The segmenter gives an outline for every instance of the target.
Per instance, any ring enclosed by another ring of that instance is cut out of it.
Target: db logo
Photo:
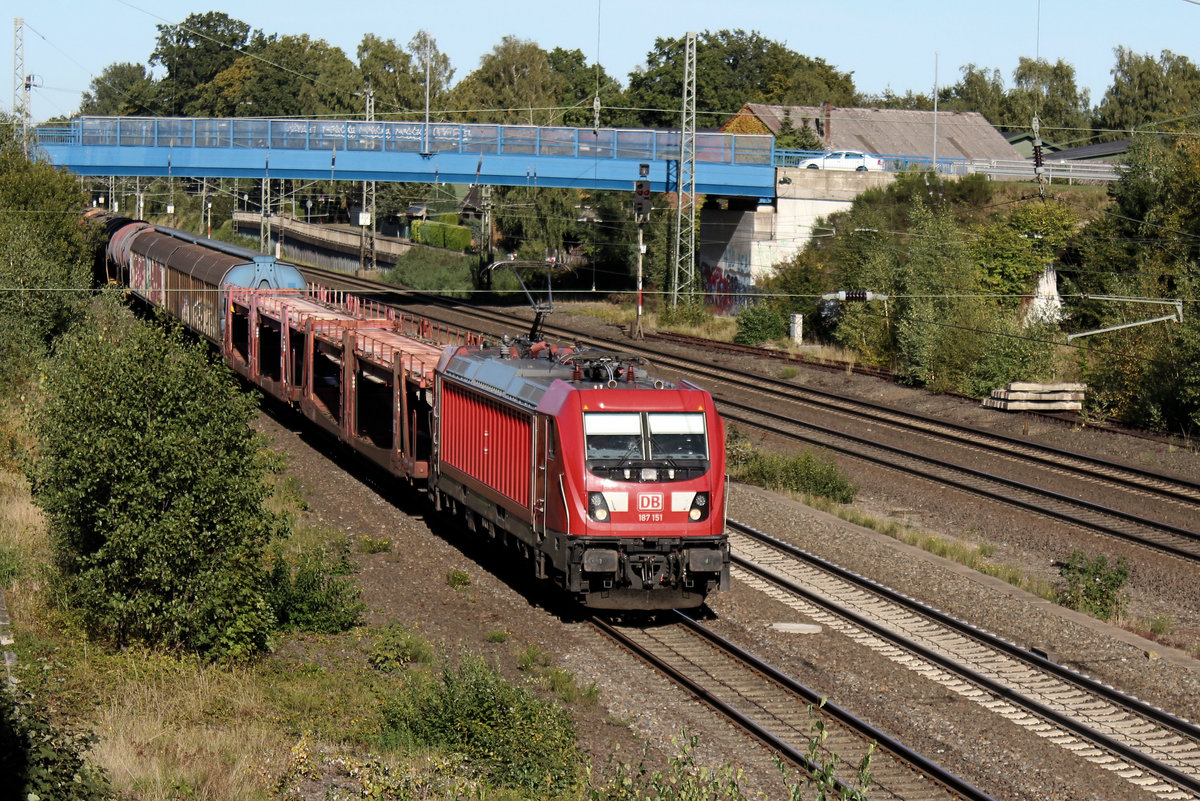
[[[660,493],[648,493],[646,494],[639,494],[638,499],[638,511],[659,512],[663,511],[664,505],[664,496]]]

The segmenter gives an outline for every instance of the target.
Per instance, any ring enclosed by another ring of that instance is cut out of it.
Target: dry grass
[[[656,312],[649,311],[644,308],[642,323],[645,330],[661,329],[674,331],[679,333],[721,341],[731,341],[736,333],[736,323],[734,318],[721,315],[709,315],[702,324],[695,326],[663,325]],[[609,324],[621,326],[632,326],[636,321],[636,306],[631,302],[568,302],[556,303],[556,309],[563,313],[589,315]]]
[[[871,529],[910,545],[991,576],[1046,600],[1057,602],[1058,595],[1052,583],[1040,577],[1029,574],[1017,566],[990,561],[995,549],[987,545],[977,545],[916,530],[896,521],[884,521],[851,507],[832,503],[820,498],[805,497],[804,502],[811,506],[833,514],[856,525]]]
[[[93,726],[98,738],[91,755],[107,771],[117,792],[124,797],[154,801],[183,798],[208,799],[265,799],[273,797],[273,780],[284,772],[290,743],[283,740],[251,674],[147,653],[123,654],[112,663],[121,673],[108,675],[108,686],[98,700]]]

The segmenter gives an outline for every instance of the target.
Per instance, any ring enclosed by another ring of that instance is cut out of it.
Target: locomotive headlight
[[[589,516],[594,520],[601,522],[605,522],[609,520],[610,512],[607,502],[602,492],[589,492],[588,503]]]
[[[658,472],[657,468],[649,467],[643,467],[640,472],[640,477],[643,482],[654,482],[658,480]]]
[[[709,513],[708,492],[698,492],[693,499],[691,506],[688,512],[689,521],[701,521],[707,519]]]

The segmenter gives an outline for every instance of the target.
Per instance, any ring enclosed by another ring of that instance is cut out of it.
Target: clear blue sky
[[[841,71],[852,72],[857,89],[865,93],[931,91],[936,77],[940,86],[956,82],[963,64],[999,69],[1008,87],[1020,56],[1066,61],[1075,67],[1078,86],[1090,90],[1092,105],[1098,103],[1109,83],[1117,45],[1156,56],[1165,49],[1200,63],[1200,5],[1183,0],[1011,0],[1002,3],[967,0],[842,0],[838,2],[797,0],[455,0],[444,2],[383,3],[370,0],[257,0],[233,4],[225,0],[14,0],[7,23],[24,18],[24,67],[41,81],[30,97],[34,121],[71,113],[78,107],[80,96],[105,67],[116,62],[146,62],[155,45],[157,24],[181,22],[191,13],[222,11],[270,34],[308,34],[341,48],[353,61],[358,43],[367,31],[405,46],[416,30],[428,30],[454,66],[456,80],[470,73],[505,34],[532,40],[548,50],[556,46],[583,51],[590,65],[597,61],[624,84],[653,48],[655,39],[724,28],[756,31],[804,55],[820,58]],[[3,111],[12,110],[13,36],[5,34],[2,64],[9,75],[0,102]]]

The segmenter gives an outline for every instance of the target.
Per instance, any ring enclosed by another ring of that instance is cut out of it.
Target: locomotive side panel
[[[441,465],[454,468],[484,487],[490,488],[525,510],[530,506],[531,468],[533,460],[533,415],[520,412],[448,381],[442,381],[440,398],[441,432],[439,461]]]

